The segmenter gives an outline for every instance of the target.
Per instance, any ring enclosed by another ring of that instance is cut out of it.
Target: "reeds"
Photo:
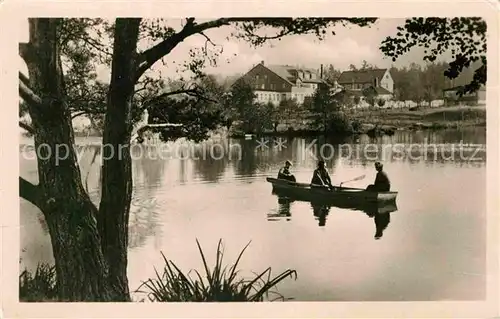
[[[23,302],[29,302],[52,301],[57,298],[56,277],[55,267],[47,264],[38,264],[36,269],[33,274],[26,269],[22,271],[19,277],[19,299]]]
[[[230,267],[223,265],[223,257],[222,240],[219,240],[215,265],[210,269],[198,240],[196,240],[205,271],[204,279],[196,269],[185,274],[170,260],[162,253],[165,264],[162,275],[155,269],[156,277],[146,281],[138,288],[137,292],[146,294],[150,301],[163,302],[221,302],[225,301],[248,302],[283,300],[286,299],[275,290],[277,284],[288,277],[297,278],[297,271],[289,269],[271,279],[271,266],[250,280],[239,277],[238,264],[243,254],[250,243],[246,245],[240,253],[235,263]],[[278,296],[273,299],[269,296],[272,294]]]

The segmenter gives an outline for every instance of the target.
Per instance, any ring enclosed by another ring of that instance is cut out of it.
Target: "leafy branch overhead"
[[[463,86],[459,93],[463,94],[477,91],[481,86],[486,84],[487,70],[487,62],[486,55],[487,49],[486,38],[487,24],[482,18],[474,17],[466,18],[413,18],[407,19],[404,25],[399,27],[396,36],[386,38],[382,43],[380,49],[387,57],[392,57],[393,61],[405,54],[415,47],[423,47],[425,51],[424,61],[434,62],[439,56],[448,52],[451,53],[453,61],[449,63],[449,67],[443,74],[451,79],[457,78],[460,73],[466,69],[479,64],[470,83]]]
[[[335,34],[331,29],[329,33],[327,29],[339,24],[346,26],[350,24],[362,27],[368,26],[376,21],[377,18],[341,18],[259,18],[235,19],[238,31],[232,33],[232,36],[242,39],[256,46],[260,46],[269,40],[278,39],[288,35],[311,34],[315,35],[318,39],[323,40],[328,33]],[[270,31],[268,35],[265,30]]]
[[[234,25],[237,30],[231,34],[231,36],[248,42],[256,46],[261,45],[269,40],[278,39],[288,35],[307,34],[314,34],[321,39],[328,33],[326,29],[340,23],[344,25],[351,24],[357,25],[363,27],[375,22],[377,18],[243,18],[239,17],[225,18],[221,18],[209,21],[198,23],[195,18],[187,18],[181,30],[176,32],[173,28],[165,26],[160,19],[155,20],[152,24],[150,20],[143,20],[141,24],[141,30],[148,32],[149,38],[155,41],[162,38],[162,41],[142,52],[139,57],[139,64],[137,72],[138,78],[155,63],[169,53],[180,43],[190,36],[198,34],[206,38],[205,49],[201,49],[202,54],[206,54],[206,44],[209,43],[216,46],[212,40],[206,35],[205,31],[223,26]]]

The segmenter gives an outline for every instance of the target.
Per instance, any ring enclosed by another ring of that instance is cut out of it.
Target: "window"
[[[265,89],[265,85],[263,82],[261,85],[261,89]]]
[[[256,75],[255,78],[257,81],[259,79],[259,75]]]
[[[286,84],[284,82],[282,85],[283,90],[284,89],[286,88]]]

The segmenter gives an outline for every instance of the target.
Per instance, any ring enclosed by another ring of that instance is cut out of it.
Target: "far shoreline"
[[[325,132],[321,130],[308,128],[307,125],[287,125],[281,124],[276,131],[270,130],[258,132],[243,132],[233,128],[229,130],[219,130],[213,133],[219,136],[240,139],[238,138],[260,137],[297,137],[326,136],[353,137],[365,134],[373,137],[375,136],[392,135],[397,131],[440,131],[452,129],[460,130],[465,128],[486,127],[486,108],[483,104],[478,106],[453,106],[433,108],[425,107],[413,109],[410,108],[378,109],[371,110],[367,109],[360,109],[350,110],[344,114],[349,118],[351,123],[358,122],[358,129],[345,132]],[[99,138],[103,136],[97,132],[90,132],[85,128],[82,130],[74,130],[74,136],[78,138],[86,137]],[[29,134],[23,132],[20,136],[30,138]]]
[[[305,137],[321,135],[350,137],[365,134],[372,136],[392,135],[397,131],[439,131],[453,129],[459,130],[464,128],[479,127],[486,127],[486,106],[448,106],[450,107],[428,108],[377,109],[371,110],[367,109],[353,110],[345,113],[351,123],[357,122],[358,128],[347,132],[328,132],[307,128],[307,125],[298,125],[282,126],[276,131],[246,132],[233,132],[228,135],[233,138],[243,138],[246,136],[270,136]]]

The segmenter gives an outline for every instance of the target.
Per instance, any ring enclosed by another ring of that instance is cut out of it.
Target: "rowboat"
[[[374,192],[359,188],[341,187],[337,187],[333,190],[329,190],[328,188],[318,185],[294,182],[286,180],[267,177],[267,182],[271,183],[273,188],[274,193],[286,196],[298,200],[303,200],[313,202],[330,203],[334,204],[343,203],[347,205],[351,203],[357,204],[368,203],[374,203],[395,202],[398,192]]]

